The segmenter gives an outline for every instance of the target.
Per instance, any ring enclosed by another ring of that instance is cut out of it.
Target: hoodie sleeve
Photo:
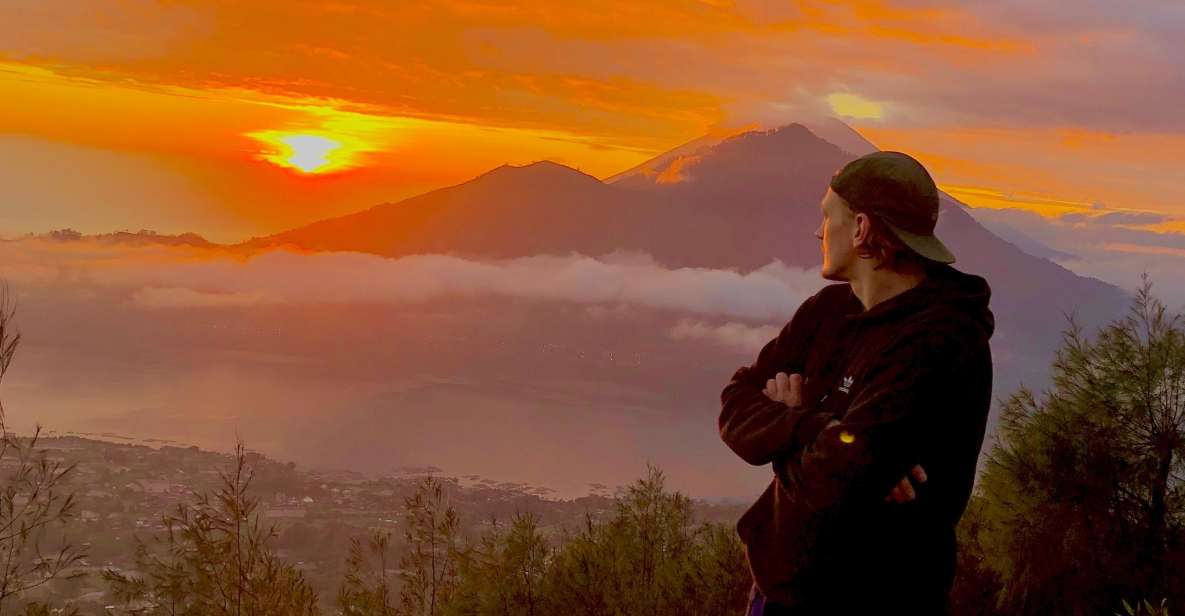
[[[946,413],[958,413],[958,408],[948,408],[950,385],[966,352],[965,333],[945,328],[928,326],[910,334],[904,334],[887,348],[871,370],[865,373],[853,389],[851,402],[838,423],[824,427],[812,441],[800,449],[777,458],[775,470],[779,486],[795,500],[816,511],[865,506],[878,502],[919,460],[926,438],[930,438]]]
[[[820,422],[818,414],[802,407],[792,408],[781,402],[770,400],[763,392],[769,379],[781,371],[789,373],[804,373],[806,355],[818,323],[814,310],[819,301],[820,291],[804,301],[778,335],[764,346],[753,365],[739,367],[721,393],[722,407],[718,422],[722,440],[741,458],[753,465],[762,465],[770,462],[778,455],[796,449],[804,434],[818,431],[825,421]]]

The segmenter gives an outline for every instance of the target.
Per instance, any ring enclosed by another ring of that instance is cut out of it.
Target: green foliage
[[[454,508],[447,503],[442,483],[436,478],[428,477],[420,485],[416,492],[405,500],[405,540],[409,551],[400,561],[400,577],[402,584],[400,595],[401,614],[412,616],[437,616],[451,597],[457,580],[460,555],[459,519]]]
[[[719,614],[742,610],[750,579],[739,540],[731,528],[710,524],[694,525],[690,500],[682,494],[665,491],[663,472],[649,466],[647,476],[631,486],[618,499],[614,517],[599,523],[588,517],[580,531],[566,533],[547,578],[547,604],[559,607],[559,612],[589,614]]]
[[[997,599],[1002,587],[1002,582],[986,558],[983,535],[988,521],[984,512],[988,504],[985,498],[974,496],[968,504],[957,529],[958,552],[955,577],[950,596],[952,613],[961,616],[994,616],[1002,613],[997,610]]]
[[[299,571],[272,552],[267,543],[276,536],[274,527],[263,527],[257,512],[258,500],[247,495],[253,472],[247,465],[243,446],[238,444],[233,470],[221,474],[222,486],[216,494],[197,494],[191,504],[179,504],[173,515],[162,516],[167,533],[151,544],[137,541],[136,564],[138,574],[126,574],[109,569],[104,572],[112,593],[123,605],[124,613],[160,615],[209,616],[239,615],[266,616],[297,616],[318,614],[316,596]]]
[[[531,616],[547,613],[545,588],[552,549],[540,532],[538,517],[529,512],[515,514],[508,529],[502,529],[496,519],[491,519],[491,529],[483,535],[478,545],[466,550],[461,561],[459,584],[444,613],[451,615],[518,615]]]
[[[46,548],[43,543],[53,530],[63,530],[74,517],[76,506],[75,492],[62,490],[62,484],[75,467],[48,460],[44,451],[36,448],[40,429],[28,440],[20,439],[5,430],[3,411],[0,409],[0,463],[4,464],[5,472],[0,489],[0,608],[10,599],[57,579],[70,579],[84,575],[74,568],[87,555],[82,547],[70,543],[64,534],[59,533],[54,547]]]
[[[474,616],[617,615],[633,614],[676,615],[720,615],[743,610],[750,579],[741,544],[732,525],[693,522],[691,502],[685,495],[666,491],[662,472],[649,466],[647,476],[627,488],[617,499],[615,511],[604,521],[587,514],[580,529],[564,529],[557,546],[547,540],[537,514],[518,511],[507,526],[494,519],[476,542],[460,542],[456,514],[446,505],[440,482],[426,479],[405,503],[407,553],[401,560],[401,604],[396,610],[379,598],[389,594],[389,580],[375,572],[383,570],[389,547],[379,532],[365,545],[356,540],[347,563],[347,575],[337,602],[346,614]]]
[[[1102,329],[1092,343],[1072,319],[1052,366],[1053,386],[1041,400],[1024,386],[1002,407],[1000,428],[976,493],[962,524],[963,556],[976,570],[960,580],[974,579],[980,589],[961,587],[956,591],[970,596],[995,588],[998,601],[992,607],[1006,614],[1094,614],[1118,610],[1117,599],[1123,596],[1168,596],[1171,604],[1185,600],[1185,580],[1179,567],[1185,548],[1185,374],[1185,336],[1179,316],[1167,317],[1146,276],[1127,316]]]
[[[1122,603],[1124,610],[1122,614],[1116,612],[1116,616],[1169,616],[1169,610],[1166,605],[1167,599],[1162,599],[1158,606],[1154,606],[1146,599],[1134,606],[1125,599]]]
[[[369,616],[396,616],[398,612],[393,600],[393,593],[389,565],[392,560],[389,532],[375,530],[365,543],[356,537],[351,539],[351,547],[347,558],[345,578],[337,597],[337,604],[343,614],[355,614]]]
[[[414,616],[458,613],[449,605],[473,605],[481,600],[475,597],[486,591],[487,573],[480,549],[465,548],[462,544],[459,515],[448,502],[443,482],[433,477],[426,477],[416,487],[416,491],[404,500],[403,511],[405,553],[398,559],[399,566],[392,577],[389,567],[394,558],[390,532],[374,531],[366,544],[354,537],[347,561],[345,579],[339,591],[337,603],[342,613],[372,616]],[[463,598],[458,595],[462,575],[468,576],[471,582]],[[500,538],[492,534],[482,540],[487,544],[494,545]],[[393,600],[398,587],[398,604]]]

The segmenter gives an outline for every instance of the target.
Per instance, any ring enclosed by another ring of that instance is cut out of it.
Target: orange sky
[[[708,132],[753,123],[771,126],[825,114],[839,114],[881,148],[909,151],[927,163],[943,188],[974,206],[1026,208],[1050,215],[1079,209],[1164,213],[1157,231],[1185,232],[1185,121],[1177,114],[1185,91],[1185,70],[1171,40],[1185,16],[1170,6],[1087,17],[1035,1],[1005,11],[975,3],[879,2],[829,3],[708,0],[647,2],[337,1],[172,2],[77,0],[17,0],[0,6],[0,158],[8,196],[0,208],[0,231],[8,233],[71,227],[90,232],[146,228],[167,232],[196,231],[221,242],[244,239],[463,181],[500,164],[552,159],[604,178]]]

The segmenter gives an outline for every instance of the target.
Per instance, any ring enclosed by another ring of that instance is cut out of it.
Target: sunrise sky
[[[702,135],[836,114],[880,147],[909,151],[928,165],[944,189],[975,207],[1027,209],[1050,221],[1067,214],[1141,232],[1138,249],[1185,256],[1185,56],[1178,51],[1185,6],[1177,2],[1114,3],[863,1],[843,4],[744,0],[505,2],[469,0],[422,1],[8,0],[0,4],[0,234],[70,227],[86,232],[147,228],[172,233],[195,231],[217,241],[233,242],[458,183],[499,165],[552,159],[603,179]]]

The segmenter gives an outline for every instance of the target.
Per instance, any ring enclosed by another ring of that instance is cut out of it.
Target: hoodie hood
[[[951,310],[961,313],[980,327],[985,338],[990,338],[994,331],[994,316],[989,306],[991,291],[990,286],[982,276],[962,272],[947,264],[938,264],[930,271],[925,279],[917,285],[866,310],[849,286],[848,291],[853,308],[844,317],[850,320],[865,323],[924,313],[934,314]]]

